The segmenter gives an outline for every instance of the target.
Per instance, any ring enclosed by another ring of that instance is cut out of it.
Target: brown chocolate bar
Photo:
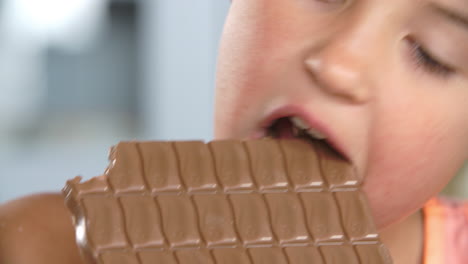
[[[293,264],[312,263],[316,264],[392,263],[391,257],[380,241],[364,195],[360,190],[361,181],[353,167],[324,145],[297,140],[279,140],[266,139],[251,141],[177,142],[122,142],[111,150],[109,167],[104,175],[82,183],[79,177],[69,181],[64,189],[67,204],[74,216],[77,241],[88,263],[99,264],[201,263],[222,264]]]

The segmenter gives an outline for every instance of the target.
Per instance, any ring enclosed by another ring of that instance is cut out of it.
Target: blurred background
[[[122,140],[169,139],[200,139],[207,140],[212,138],[214,75],[218,43],[229,4],[227,0],[41,0],[0,0],[0,203],[13,198],[35,192],[58,191],[63,187],[66,180],[77,175],[82,175],[87,178],[102,174],[107,165],[108,148]]]
[[[208,140],[212,138],[212,128],[214,77],[218,43],[229,4],[228,0],[42,0],[0,0],[0,203],[24,195],[36,192],[59,191],[67,180],[77,175],[83,175],[85,179],[101,174],[107,165],[108,148],[122,140],[165,140],[198,139]],[[467,197],[468,176],[459,176],[446,188],[446,193],[460,197]]]

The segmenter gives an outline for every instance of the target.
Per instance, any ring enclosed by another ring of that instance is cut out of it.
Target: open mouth
[[[349,160],[340,150],[336,148],[335,144],[329,139],[325,133],[315,128],[311,127],[304,121],[298,117],[286,116],[275,120],[271,125],[267,127],[267,136],[274,138],[283,139],[288,139],[295,138],[306,141],[313,144],[318,145],[327,149],[342,159],[349,161]]]

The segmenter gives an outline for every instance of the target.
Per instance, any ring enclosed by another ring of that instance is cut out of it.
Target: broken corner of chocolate
[[[303,264],[307,263],[328,264],[390,264],[392,260],[385,246],[381,243],[365,197],[361,190],[361,181],[352,165],[342,160],[330,156],[318,146],[296,139],[284,140],[263,139],[248,141],[226,140],[206,143],[198,141],[172,142],[122,142],[111,150],[109,167],[103,175],[84,182],[78,177],[68,181],[63,191],[67,205],[73,216],[77,242],[84,258],[90,264],[108,264],[112,263],[131,264],[169,263],[180,264],[196,263],[227,264]]]

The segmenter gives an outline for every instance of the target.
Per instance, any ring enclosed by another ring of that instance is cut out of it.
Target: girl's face
[[[365,189],[378,224],[382,228],[400,220],[421,206],[428,199],[439,192],[468,158],[468,2],[464,0],[395,0],[389,1],[369,0],[234,0],[229,13],[221,45],[218,66],[216,106],[216,138],[257,138],[265,136],[267,128],[277,119],[283,117],[298,117],[309,126],[325,134],[327,140],[356,165],[359,172],[365,179]]]

